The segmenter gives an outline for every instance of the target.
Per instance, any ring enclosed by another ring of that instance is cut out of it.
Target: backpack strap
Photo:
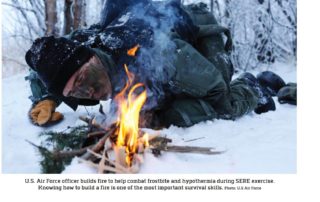
[[[193,124],[188,114],[179,108],[175,108],[176,111],[178,112],[185,123],[186,126],[190,126],[193,125]]]
[[[201,99],[197,99],[197,100],[200,104],[203,110],[206,114],[208,116],[212,116],[213,112],[212,114],[212,110],[209,109],[208,104],[207,104]]]
[[[213,35],[226,34],[224,35],[228,38],[227,39],[225,46],[225,51],[229,52],[232,50],[232,46],[233,44],[230,30],[228,28],[218,25],[214,24],[211,24],[207,25],[199,25],[200,30],[198,34],[198,38],[205,37],[212,35]]]

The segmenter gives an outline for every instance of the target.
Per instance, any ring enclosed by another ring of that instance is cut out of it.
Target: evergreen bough
[[[60,173],[66,168],[64,167],[71,163],[73,156],[64,155],[58,155],[62,152],[75,150],[83,148],[87,138],[88,130],[88,126],[78,126],[76,127],[72,127],[67,130],[62,132],[50,131],[44,131],[38,135],[44,139],[39,146],[34,145],[37,147],[42,159],[40,162],[41,168],[41,172],[47,174]]]

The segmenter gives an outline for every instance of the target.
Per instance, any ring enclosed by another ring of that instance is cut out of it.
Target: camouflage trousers
[[[208,120],[219,119],[224,119],[233,120],[252,111],[256,108],[257,104],[257,97],[248,87],[241,79],[236,79],[230,83],[230,92],[226,92],[221,96],[216,95],[221,98],[214,102],[212,102],[216,96],[203,98],[187,98],[177,99],[172,102],[170,106],[164,111],[160,113],[161,120],[163,120],[165,125],[168,126],[172,124],[177,126],[184,127],[188,127],[200,122]]]

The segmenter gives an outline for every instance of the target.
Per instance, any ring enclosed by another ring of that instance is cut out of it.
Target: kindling
[[[38,185],[38,190],[56,190],[61,191],[62,190],[62,186],[56,186],[54,185],[50,186]]]

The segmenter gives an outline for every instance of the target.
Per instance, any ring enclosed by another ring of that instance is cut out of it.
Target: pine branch
[[[88,146],[80,149],[78,149],[67,151],[51,151],[44,147],[36,144],[28,140],[26,140],[28,143],[35,147],[43,152],[50,153],[52,156],[52,158],[57,160],[67,158],[72,158],[76,156],[79,156],[85,153],[87,150],[92,148],[92,146]]]

